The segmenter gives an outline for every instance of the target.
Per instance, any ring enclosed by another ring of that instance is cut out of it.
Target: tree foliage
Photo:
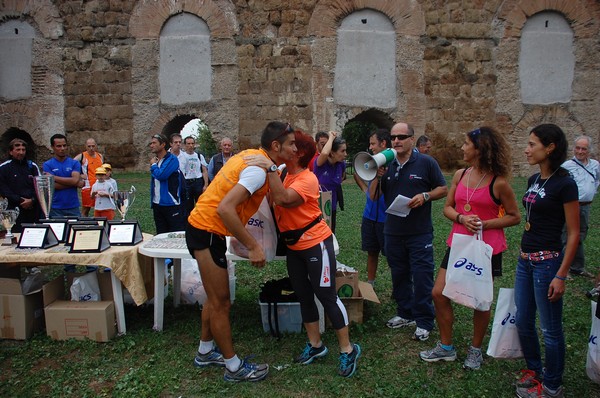
[[[218,152],[217,144],[213,137],[209,127],[202,119],[198,119],[196,133],[195,131],[194,137],[197,143],[197,151],[207,157],[213,156],[214,154]]]
[[[351,121],[345,125],[342,134],[347,143],[347,147],[348,159],[352,159],[358,152],[367,151],[369,147],[369,137],[370,133],[377,129],[376,125],[367,121]]]

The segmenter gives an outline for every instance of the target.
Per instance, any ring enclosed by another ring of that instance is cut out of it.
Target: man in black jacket
[[[26,142],[17,137],[9,142],[9,159],[0,165],[0,195],[8,199],[8,209],[19,208],[20,212],[15,225],[12,229],[13,232],[22,232],[21,223],[34,223],[39,219],[40,213],[39,204],[36,197],[32,178],[41,174],[37,165],[31,161],[26,159]]]

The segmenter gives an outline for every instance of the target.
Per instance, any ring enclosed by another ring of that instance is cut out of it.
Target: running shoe
[[[238,370],[233,372],[226,368],[224,375],[224,381],[235,382],[248,381],[252,382],[259,381],[263,380],[267,375],[269,371],[269,367],[268,364],[259,364],[247,362],[246,360],[243,360]]]
[[[299,356],[295,358],[295,362],[306,365],[312,363],[316,359],[325,356],[328,352],[327,347],[323,344],[317,348],[313,347],[310,343],[307,343],[303,351]]]
[[[469,370],[479,370],[483,362],[483,357],[481,349],[477,349],[473,347],[469,347],[468,353],[463,365],[463,368]]]
[[[387,321],[386,326],[390,328],[400,328],[410,326],[416,326],[416,322],[414,320],[410,320],[403,318],[399,316],[394,316],[394,317]]]
[[[223,357],[217,346],[209,352],[205,354],[197,353],[194,360],[194,365],[198,367],[203,367],[212,365],[221,366],[225,366],[224,358]]]
[[[353,351],[350,353],[341,353],[339,359],[339,367],[338,374],[344,377],[351,377],[355,373],[357,366],[357,361],[361,354],[361,347],[357,344],[353,344]]]
[[[419,355],[421,359],[427,362],[450,361],[455,361],[457,357],[455,349],[447,350],[442,347],[441,342],[438,341],[435,347],[429,350],[421,351]]]

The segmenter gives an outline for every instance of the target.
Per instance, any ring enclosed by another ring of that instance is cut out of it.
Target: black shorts
[[[498,277],[502,276],[502,252],[491,256],[493,257],[491,258],[492,268],[492,277]],[[447,248],[446,252],[442,261],[440,268],[447,269],[449,258],[450,248]]]
[[[374,221],[363,217],[361,225],[361,236],[362,240],[361,249],[368,252],[380,252],[384,255],[384,223]]]
[[[189,222],[186,222],[186,242],[189,252],[193,258],[195,258],[194,251],[199,250],[209,249],[212,259],[217,266],[221,268],[227,269],[226,249],[226,241],[224,236],[198,229],[190,225]]]

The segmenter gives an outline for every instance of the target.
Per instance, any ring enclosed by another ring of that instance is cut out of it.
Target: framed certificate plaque
[[[110,247],[110,243],[106,234],[104,227],[99,225],[89,225],[75,224],[71,226],[72,240],[69,252],[72,253],[95,253],[104,251]]]
[[[22,224],[22,232],[17,247],[20,248],[41,248],[46,249],[58,245],[58,240],[53,231],[52,226],[45,224],[26,224]]]
[[[126,221],[108,220],[108,236],[111,245],[135,245],[143,240],[141,229],[137,221]]]
[[[43,224],[49,225],[52,229],[59,243],[63,243],[66,238],[67,224],[69,220],[66,218],[58,218],[54,219],[40,219],[39,222]]]

